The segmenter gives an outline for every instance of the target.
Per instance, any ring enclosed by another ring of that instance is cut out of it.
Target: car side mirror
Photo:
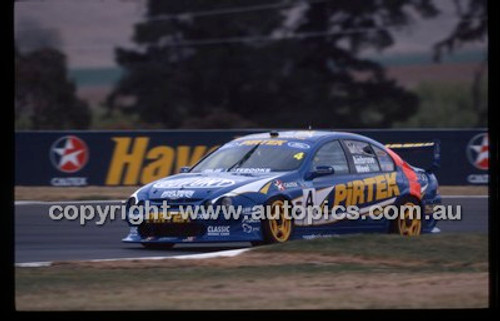
[[[181,173],[185,173],[189,172],[190,168],[189,166],[183,166],[185,167],[181,167],[180,172]]]
[[[313,171],[310,172],[307,178],[308,179],[313,179],[317,177],[325,176],[334,174],[334,168],[331,166],[316,166]]]

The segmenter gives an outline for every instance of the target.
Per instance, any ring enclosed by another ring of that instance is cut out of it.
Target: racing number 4
[[[306,208],[310,207],[308,206],[313,206],[316,202],[316,190],[313,188],[308,188],[303,190],[303,203]]]

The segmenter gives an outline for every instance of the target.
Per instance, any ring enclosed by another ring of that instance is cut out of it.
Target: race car
[[[381,232],[412,236],[436,231],[436,221],[433,217],[433,207],[442,201],[438,191],[438,182],[432,168],[426,170],[411,166],[390,148],[370,138],[356,134],[343,132],[303,130],[299,131],[275,131],[244,136],[224,144],[198,161],[194,166],[182,169],[180,173],[150,183],[137,190],[126,202],[126,208],[138,207],[145,204],[168,204],[167,217],[152,216],[144,211],[144,220],[133,221],[129,216],[130,233],[121,241],[131,243],[139,243],[146,247],[168,247],[181,243],[234,242],[249,242],[253,244],[280,243],[295,239],[307,239],[345,233]],[[391,205],[404,205],[408,209],[420,208],[422,215],[417,217],[403,213],[395,219],[371,217],[368,210],[375,207],[380,211]],[[210,208],[237,208],[241,211],[235,216],[216,215],[208,217],[195,212],[183,213],[184,209],[190,207],[203,211]],[[328,209],[353,208],[359,209],[357,219],[341,219]],[[316,215],[314,220],[310,215],[304,215],[304,208],[315,207],[326,210],[324,215]],[[274,215],[255,217],[255,208],[269,208]],[[410,146],[418,147],[426,144],[406,144]]]

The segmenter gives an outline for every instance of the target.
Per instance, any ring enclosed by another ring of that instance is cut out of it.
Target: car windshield
[[[301,165],[306,155],[309,145],[302,142],[291,142],[284,140],[244,140],[229,143],[223,146],[203,160],[192,169],[191,172],[228,172],[251,173],[260,173],[295,170]]]

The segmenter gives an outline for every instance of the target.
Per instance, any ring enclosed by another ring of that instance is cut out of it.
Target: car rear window
[[[369,144],[365,142],[352,140],[346,140],[345,143],[351,155],[352,160],[357,173],[365,173],[380,172],[381,170],[376,156],[373,150]]]

